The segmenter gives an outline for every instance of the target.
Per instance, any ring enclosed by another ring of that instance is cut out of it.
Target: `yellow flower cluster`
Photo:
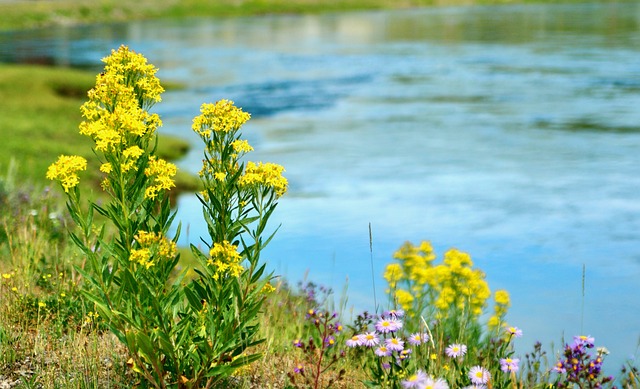
[[[153,183],[146,188],[145,193],[145,198],[154,199],[161,190],[168,190],[176,186],[173,178],[177,172],[177,167],[173,164],[161,159],[152,156],[149,160],[148,165],[144,173],[148,177],[153,177]]]
[[[254,150],[252,146],[247,142],[249,141],[243,140],[238,139],[234,141],[231,144],[233,148],[236,153],[245,153],[250,152]]]
[[[240,254],[237,250],[237,246],[231,244],[226,240],[221,243],[214,243],[213,247],[210,250],[208,264],[216,269],[213,278],[217,281],[220,276],[229,275],[233,277],[238,277],[244,271],[244,267],[240,263],[242,259]]]
[[[280,165],[271,163],[261,163],[248,162],[245,168],[245,173],[239,178],[239,185],[245,187],[265,187],[272,188],[278,197],[282,196],[287,191],[288,183],[287,179],[282,174],[284,171],[284,167]]]
[[[393,256],[400,262],[389,264],[386,268],[384,276],[393,292],[395,300],[407,311],[411,314],[420,314],[420,312],[412,312],[415,300],[428,297],[432,300],[427,302],[436,308],[440,315],[446,315],[451,309],[467,311],[476,317],[480,315],[491,293],[483,272],[472,268],[473,264],[470,256],[466,253],[453,249],[446,252],[442,264],[433,265],[436,256],[430,243],[423,241],[418,247],[407,241]],[[399,288],[398,285],[406,285],[406,289]]]
[[[235,106],[233,101],[223,99],[214,104],[210,103],[203,103],[200,110],[201,114],[193,119],[192,129],[204,139],[208,139],[212,136],[212,131],[223,133],[235,132],[246,122],[250,119],[250,114],[243,111]]]
[[[72,188],[78,185],[79,179],[77,172],[87,169],[87,161],[85,158],[78,156],[71,156],[61,155],[56,162],[49,166],[46,174],[46,178],[52,180],[59,180],[64,189],[66,193]]]
[[[121,46],[117,51],[113,50],[111,56],[102,59],[106,64],[104,73],[99,74],[96,79],[96,86],[88,92],[89,99],[81,108],[82,116],[87,120],[80,123],[80,133],[89,136],[95,141],[97,150],[109,153],[128,146],[134,139],[152,135],[161,124],[161,120],[157,114],[150,114],[147,110],[156,102],[160,101],[160,94],[164,91],[155,75],[157,70],[153,65],[148,64],[145,57],[130,50],[125,46]]]
[[[143,231],[140,231],[134,236],[139,248],[132,249],[129,257],[130,261],[138,263],[148,269],[154,265],[158,259],[167,258],[174,258],[177,254],[177,248],[175,243],[159,233]]]
[[[509,293],[505,290],[497,290],[494,295],[494,314],[489,318],[488,325],[491,329],[498,329],[502,325],[506,325],[503,320],[507,312],[510,305],[510,298]]]

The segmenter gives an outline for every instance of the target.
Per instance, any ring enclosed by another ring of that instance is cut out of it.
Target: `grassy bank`
[[[144,0],[133,2],[118,0],[103,0],[99,1],[83,0],[45,0],[43,1],[10,1],[0,2],[0,30],[33,28],[45,26],[122,21],[156,18],[164,18],[198,16],[232,16],[274,13],[306,13],[369,9],[402,8],[438,5],[484,4],[495,4],[519,2],[548,2],[552,0],[522,0],[518,1],[506,0],[218,0],[214,1],[202,0],[188,0],[184,1],[166,0],[160,1]]]
[[[21,65],[0,65],[0,98],[3,102],[0,106],[0,138],[4,141],[3,150],[0,154],[0,170],[4,175],[12,165],[21,181],[34,182],[44,182],[47,167],[61,154],[71,155],[79,153],[87,159],[96,161],[91,152],[91,139],[79,134],[78,126],[81,121],[79,106],[86,100],[86,94],[95,82],[95,74],[71,69]],[[185,141],[171,137],[161,136],[159,143],[160,154],[167,159],[178,159],[190,148]],[[182,186],[192,187],[194,180],[184,173],[178,182]],[[91,181],[97,185],[99,178],[93,176]]]

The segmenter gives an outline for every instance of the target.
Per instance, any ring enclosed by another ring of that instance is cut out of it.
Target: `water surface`
[[[272,270],[296,282],[305,277],[340,290],[348,278],[350,303],[357,309],[373,309],[371,257],[379,301],[385,288],[380,276],[392,253],[405,241],[431,240],[440,256],[451,246],[469,252],[486,275],[492,289],[508,289],[513,301],[508,320],[526,331],[520,347],[525,353],[537,339],[546,345],[585,332],[614,352],[610,359],[617,364],[636,351],[640,330],[638,282],[640,275],[640,5],[636,2],[611,4],[527,5],[441,8],[303,16],[270,16],[230,19],[170,20],[13,33],[0,36],[0,48],[4,60],[42,62],[100,69],[99,59],[124,42],[160,68],[159,78],[184,82],[186,89],[167,93],[157,109],[165,123],[163,131],[193,140],[194,149],[180,164],[181,168],[197,173],[201,157],[197,138],[189,129],[201,103],[229,97],[254,116],[243,131],[256,150],[252,158],[284,164],[291,186],[273,218],[283,225],[265,255]],[[184,195],[179,201],[179,217],[184,225],[182,243],[195,242],[206,233],[196,198]],[[373,254],[369,251],[369,224],[372,230]],[[582,268],[586,268],[584,297],[582,289]]]

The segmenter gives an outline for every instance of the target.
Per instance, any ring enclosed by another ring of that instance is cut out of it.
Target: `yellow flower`
[[[250,119],[250,114],[244,112],[239,108],[235,107],[233,101],[225,100],[220,100],[214,104],[206,103],[201,105],[201,115],[194,118],[192,127],[193,131],[197,133],[204,139],[209,139],[211,135],[212,131],[220,133],[236,132],[244,123]]]
[[[43,302],[39,302],[38,305],[40,308],[44,308],[46,307],[46,303]]]
[[[130,261],[136,262],[148,269],[154,265],[157,260],[171,258],[175,257],[177,254],[177,248],[175,243],[159,233],[143,231],[138,231],[134,238],[138,244],[138,248],[132,249],[130,255]]]
[[[409,312],[411,309],[414,298],[412,294],[405,290],[399,289],[398,289],[395,294],[397,302],[398,302],[405,311]]]
[[[256,164],[252,162],[248,162],[246,166],[244,174],[240,177],[239,182],[240,185],[246,187],[263,187],[272,188],[278,197],[282,196],[286,192],[288,185],[288,180],[281,174],[285,171],[283,166],[271,163],[262,163]]]
[[[254,150],[252,146],[250,145],[249,145],[248,141],[238,139],[234,141],[231,144],[233,148],[236,153],[244,152],[245,153],[250,152]]]
[[[59,180],[66,193],[72,188],[78,185],[79,179],[77,172],[82,170],[86,170],[87,166],[87,161],[85,158],[78,156],[71,156],[61,155],[55,163],[49,166],[45,177],[51,180]]]
[[[261,291],[264,295],[265,294],[271,293],[276,290],[270,283],[266,283],[268,284],[265,284]]]
[[[111,164],[109,163],[104,163],[100,166],[99,170],[104,173],[108,174],[112,172],[113,170],[113,168]]]
[[[131,146],[124,150],[122,153],[124,161],[121,165],[121,172],[126,172],[130,170],[134,166],[138,159],[144,152],[140,147],[136,146]]]
[[[392,263],[387,265],[384,273],[384,277],[387,282],[391,288],[396,288],[397,282],[401,280],[404,276],[401,264],[396,263]]]
[[[150,157],[148,165],[144,172],[147,177],[153,177],[153,183],[146,188],[145,193],[145,198],[154,199],[161,190],[169,190],[175,186],[173,179],[177,172],[177,166],[162,159],[158,159],[155,157]]]
[[[502,305],[505,306],[509,306],[510,304],[510,298],[509,293],[505,290],[497,290],[494,297],[496,304]]]
[[[135,138],[150,137],[162,123],[157,114],[151,114],[147,111],[155,102],[160,101],[160,94],[164,91],[155,75],[156,68],[149,64],[144,57],[131,51],[126,46],[122,46],[116,51],[112,51],[112,55],[102,60],[106,63],[104,72],[97,76],[95,87],[90,90],[88,94],[89,100],[81,106],[81,114],[85,120],[79,126],[81,134],[91,137],[96,144],[95,149],[106,153],[110,153],[135,142]],[[132,165],[128,165],[124,170],[128,170]]]
[[[210,250],[208,264],[215,268],[215,272],[214,279],[218,279],[219,277],[227,274],[234,277],[238,277],[244,270],[243,266],[240,263],[242,258],[240,254],[237,250],[237,246],[231,244],[226,240],[221,243],[216,242]]]

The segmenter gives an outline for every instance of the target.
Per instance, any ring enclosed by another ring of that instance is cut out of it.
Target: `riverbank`
[[[309,13],[375,9],[405,8],[431,6],[468,5],[544,2],[552,2],[549,0],[410,0],[335,0],[329,1],[315,0],[220,0],[213,2],[205,0],[193,0],[181,1],[165,0],[161,1],[145,0],[130,2],[119,0],[103,0],[99,2],[87,0],[32,1],[6,0],[0,2],[0,31],[45,27],[55,25],[67,25],[116,22],[147,19],[206,16],[222,17],[277,13]],[[575,2],[579,0],[564,0],[568,2]]]

